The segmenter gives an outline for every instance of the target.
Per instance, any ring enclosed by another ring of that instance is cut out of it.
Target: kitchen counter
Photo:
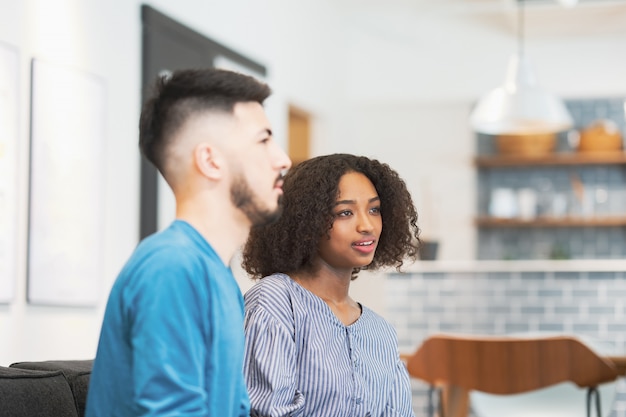
[[[592,260],[521,260],[499,261],[480,261],[476,260],[456,261],[418,261],[410,265],[403,266],[403,272],[411,273],[414,272],[555,272],[559,271],[568,272],[596,271],[598,272],[621,271],[626,271],[626,260],[609,259],[609,260],[594,259]]]

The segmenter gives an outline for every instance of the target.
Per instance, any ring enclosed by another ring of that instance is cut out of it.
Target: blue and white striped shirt
[[[408,373],[399,357],[395,330],[381,317],[365,306],[359,319],[347,327],[334,314],[325,302],[284,274],[276,274],[263,279],[245,294],[245,319],[246,347],[244,367],[253,416],[273,417],[294,416],[319,417],[412,417],[411,391]]]

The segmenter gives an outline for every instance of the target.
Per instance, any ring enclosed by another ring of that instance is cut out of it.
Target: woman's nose
[[[373,224],[369,216],[365,215],[361,215],[358,220],[357,229],[360,233],[367,233],[371,232],[373,228]]]

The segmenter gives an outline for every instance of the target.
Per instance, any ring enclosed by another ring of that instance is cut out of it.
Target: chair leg
[[[442,416],[449,417],[467,417],[469,412],[469,392],[467,389],[453,385],[446,385],[441,388],[441,392]]]
[[[436,388],[434,385],[430,385],[428,390],[427,409],[427,416],[430,417],[435,417],[435,409],[434,400],[433,398],[436,392]]]
[[[596,417],[602,417],[601,411],[600,392],[596,386],[587,388],[587,417],[591,417],[591,404],[595,399],[596,409]]]

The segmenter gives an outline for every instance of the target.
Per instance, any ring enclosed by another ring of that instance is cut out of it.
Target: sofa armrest
[[[76,409],[79,417],[83,417],[85,413],[86,400],[90,377],[93,364],[93,360],[62,360],[60,361],[21,362],[11,364],[10,368],[44,371],[60,371],[65,377],[70,387],[73,396]]]
[[[37,371],[24,369],[0,367],[0,414],[13,417],[78,417],[74,401],[74,397],[70,387],[65,377],[61,371]]]

